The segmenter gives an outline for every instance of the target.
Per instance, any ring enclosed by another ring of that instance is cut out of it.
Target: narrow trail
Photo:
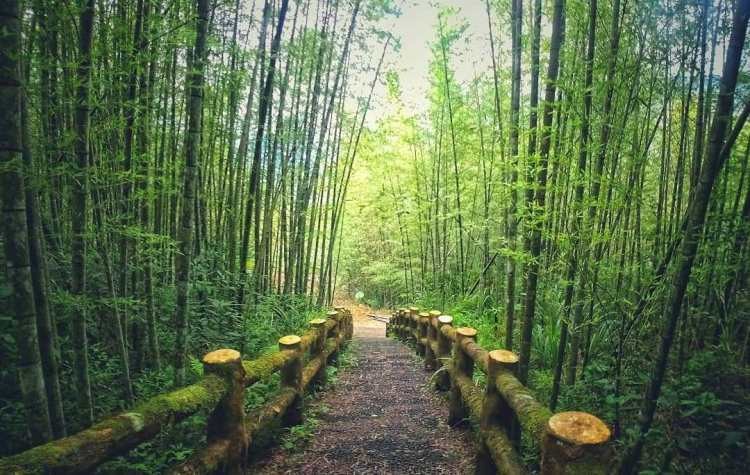
[[[385,338],[385,324],[367,317],[373,310],[365,306],[348,302],[342,303],[352,310],[354,323],[354,339],[351,345],[355,360],[353,365],[341,370],[336,384],[313,403],[320,422],[311,441],[300,451],[290,453],[279,447],[250,469],[250,473],[273,474],[452,474],[473,473],[475,446],[471,432],[450,429],[447,425],[447,403],[428,387],[430,374],[424,371],[421,361],[399,342]]]

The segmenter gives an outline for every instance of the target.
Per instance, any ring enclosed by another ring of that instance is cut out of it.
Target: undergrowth
[[[649,434],[641,474],[672,473],[744,473],[750,454],[750,371],[734,363],[734,358],[721,344],[688,354],[684,364],[672,364],[659,404],[659,415]],[[625,356],[621,392],[616,394],[614,377],[615,357],[610,342],[615,341],[614,328],[610,321],[598,322],[591,334],[588,363],[581,369],[576,385],[562,387],[557,411],[576,410],[589,412],[596,415],[612,426],[617,418],[615,409],[619,406],[621,431],[612,443],[617,457],[637,433],[638,415],[651,362],[642,359],[650,350],[637,339]],[[545,289],[539,297],[532,342],[531,366],[528,384],[541,404],[548,404],[552,386],[556,352],[559,343],[562,308],[555,289]],[[425,309],[437,308],[454,317],[454,326],[469,326],[478,330],[478,343],[487,350],[505,348],[504,312],[502,303],[487,297],[447,297],[445,306],[441,308],[442,297],[438,295],[424,295],[412,304]],[[524,437],[522,441],[522,457],[532,470],[538,463],[538,445]],[[514,339],[516,352],[520,336],[521,316],[517,308]],[[474,381],[482,388],[486,379],[481,371],[475,371]]]
[[[208,412],[202,411],[162,431],[158,436],[130,451],[127,455],[116,458],[104,464],[96,472],[100,474],[118,474],[123,473],[150,474],[164,473],[168,468],[185,460],[193,454],[194,449],[205,445],[205,428]],[[306,322],[323,314],[323,309],[309,306],[303,298],[284,296],[270,296],[259,301],[248,314],[247,319],[252,323],[246,326],[243,359],[251,359],[265,353],[277,350],[277,341],[280,336],[306,330]],[[190,360],[188,381],[197,380],[202,374],[202,365],[198,356],[208,351],[221,347],[238,347],[237,334],[233,332],[222,332],[221,318],[232,318],[231,307],[209,299],[205,304],[213,310],[208,311],[206,306],[202,310],[210,314],[211,318],[202,320],[200,333],[201,337],[192,342],[192,354]],[[162,392],[171,386],[172,376],[171,366],[159,371],[146,371],[133,382],[140,400],[144,400]],[[255,384],[245,390],[245,405],[247,412],[260,406],[273,396],[279,385],[279,374],[274,374],[270,379]]]

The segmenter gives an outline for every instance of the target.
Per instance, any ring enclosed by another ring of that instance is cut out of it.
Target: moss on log
[[[224,467],[227,455],[230,450],[231,442],[225,439],[220,439],[194,452],[192,456],[182,463],[169,469],[167,473],[171,475],[198,475],[209,474],[217,472],[224,473],[228,472],[228,467]]]
[[[456,329],[453,327],[449,325],[444,325],[440,327],[440,332],[444,335],[451,341],[455,341],[456,337]]]
[[[437,331],[436,329],[437,347],[435,353],[438,366],[444,366],[451,360],[451,340],[444,334],[443,329],[451,329],[452,321],[452,317],[448,315],[442,315],[437,318]],[[450,387],[450,379],[447,371],[440,371],[436,374],[435,381],[435,388],[441,391],[447,391]]]
[[[481,414],[482,401],[483,395],[481,390],[477,387],[469,376],[457,372],[455,366],[451,365],[449,369],[454,386],[459,390],[466,407],[469,411],[469,414],[478,421]]]
[[[281,420],[296,400],[297,392],[292,388],[287,386],[279,389],[270,401],[246,415],[244,419],[245,438],[242,442],[249,446],[255,438],[268,439],[272,428],[281,426]],[[230,468],[224,465],[231,448],[230,442],[225,440],[217,440],[196,452],[186,461],[170,469],[169,474],[188,474],[192,475],[218,472],[225,473]],[[340,343],[333,339],[328,339],[321,352],[313,358],[309,362],[302,371],[301,385],[303,390],[308,386],[318,373],[329,355],[335,351]]]
[[[512,443],[501,429],[494,427],[486,427],[478,431],[499,473],[511,475],[526,473],[522,463]],[[459,392],[472,419],[478,423],[482,413],[483,393],[473,382],[471,378],[457,371],[450,365],[451,378],[454,385]]]
[[[433,354],[436,355],[436,359],[439,352],[439,346],[437,341],[429,341],[429,347]]]
[[[262,406],[250,412],[245,419],[245,425],[249,438],[250,445],[255,440],[265,436],[264,432],[268,431],[269,427],[280,423],[282,417],[294,401],[297,395],[296,391],[292,388],[288,387],[282,387],[272,399]]]
[[[255,383],[266,379],[286,365],[295,356],[287,352],[281,351],[277,351],[262,356],[253,360],[244,360],[243,363],[246,375],[245,380],[245,386],[249,386]],[[301,351],[307,351],[314,343],[318,333],[318,329],[314,328],[304,334],[301,338],[300,345]],[[338,323],[335,319],[328,318],[325,323],[327,335],[335,336],[330,332],[337,327]]]
[[[247,414],[245,418],[245,425],[249,438],[249,443],[253,444],[255,440],[266,438],[271,429],[280,425],[283,416],[294,402],[298,393],[292,387],[282,387],[271,400],[262,406]],[[326,360],[332,353],[336,352],[341,343],[338,339],[329,338],[326,342],[325,346],[321,353],[310,361],[302,371],[302,389],[306,388],[314,378],[315,374],[320,370],[322,362]],[[343,334],[340,339],[344,339]]]
[[[280,370],[280,384],[285,387],[293,388],[297,393],[295,400],[284,416],[284,425],[289,426],[296,425],[301,423],[303,419],[303,408],[304,402],[303,398],[302,375],[303,366],[301,349],[300,345],[301,341],[300,337],[296,335],[288,335],[278,339],[278,346],[280,351],[292,354],[293,356],[285,366]]]
[[[469,338],[463,338],[461,341],[461,345],[463,350],[480,368],[483,372],[487,373],[487,364],[488,352],[481,347],[476,341]]]
[[[541,441],[545,433],[547,422],[553,413],[545,406],[539,403],[534,397],[529,389],[521,384],[520,382],[514,375],[507,371],[500,371],[497,376],[495,382],[498,391],[516,415],[523,431],[529,433],[536,441]]]
[[[266,379],[286,365],[294,356],[291,352],[276,351],[262,356],[253,360],[243,360],[243,365],[246,374],[245,381],[245,387],[249,386],[255,383]]]
[[[64,474],[87,473],[105,461],[134,447],[151,438],[165,427],[189,416],[200,410],[214,407],[223,397],[228,389],[228,383],[222,378],[216,375],[207,375],[198,383],[164,394],[156,396],[129,411],[104,420],[85,430],[74,435],[53,441],[7,458],[0,459],[0,473],[7,474]]]
[[[307,387],[313,379],[314,380],[321,370],[325,368],[325,363],[330,355],[335,352],[340,345],[341,344],[333,339],[328,339],[320,354],[311,359],[302,371],[302,385],[303,389]]]
[[[206,450],[207,454],[217,458],[215,464],[224,465],[227,473],[238,474],[242,472],[244,455],[247,451],[247,436],[242,422],[245,416],[244,405],[245,398],[244,371],[238,351],[227,349],[223,349],[206,354],[203,359],[204,374],[215,374],[224,378],[229,385],[228,391],[211,413],[207,421],[206,434],[208,446]]]
[[[327,334],[326,319],[315,319],[310,322],[310,326],[316,333],[315,339],[310,349],[310,355],[313,360],[320,355],[320,354],[325,348],[327,340]],[[315,374],[314,382],[318,384],[322,383],[324,379],[326,362],[326,358],[324,357],[319,368],[318,369]]]
[[[198,383],[167,393],[156,396],[128,411],[106,419],[79,433],[38,446],[16,455],[0,459],[0,474],[66,474],[89,473],[103,462],[123,453],[152,438],[164,428],[201,410],[216,408],[229,392],[231,381],[219,366],[233,360],[239,367],[233,373],[245,375],[237,380],[245,387],[265,379],[288,365],[303,352],[315,345],[323,322],[326,333],[333,329],[345,331],[325,340],[321,353],[312,358],[302,371],[301,384],[303,390],[324,366],[323,361],[336,352],[341,344],[351,336],[351,313],[343,312],[345,322],[329,319],[315,322],[312,329],[300,338],[294,351],[277,351],[252,360],[238,361],[239,355],[235,350],[219,350],[208,354],[204,359],[205,367],[216,368],[215,372],[208,371]],[[188,461],[174,468],[172,473],[206,473],[221,469],[227,454],[237,445],[223,438],[211,441]],[[297,394],[293,388],[285,387],[267,404],[245,417],[245,425],[248,431],[247,439],[252,439],[252,434],[269,421],[286,412]]]
[[[302,354],[303,355],[309,352],[314,345],[318,337],[317,331],[310,331],[302,335],[300,341],[299,348]]]
[[[496,468],[498,473],[506,475],[520,475],[527,472],[519,456],[514,447],[512,442],[502,430],[496,427],[489,427],[491,428],[480,429],[480,435],[493,462]]]

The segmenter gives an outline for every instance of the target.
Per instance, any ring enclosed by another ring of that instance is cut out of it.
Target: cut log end
[[[430,317],[438,317],[442,315],[442,312],[439,310],[433,310],[429,312]]]
[[[430,314],[426,312],[420,312],[419,315],[420,318],[428,319],[430,316]]]
[[[300,336],[294,335],[286,335],[288,336],[281,337],[278,341],[279,347],[283,349],[292,348],[300,344],[301,340]]]
[[[550,434],[558,439],[571,444],[580,445],[598,445],[606,443],[610,438],[611,432],[605,423],[595,416],[584,412],[571,411],[556,414],[551,417],[548,422],[548,429]]]
[[[518,362],[519,358],[514,352],[501,349],[489,351],[489,355],[490,360],[503,365],[514,364]]]
[[[409,311],[413,313],[417,313],[419,310],[419,308],[417,307],[409,307]]]
[[[333,311],[329,311],[327,312],[327,316],[330,318],[334,318],[334,320],[337,316],[338,318],[339,312],[334,310]]]
[[[473,328],[469,327],[461,327],[456,330],[456,331],[459,336],[464,337],[471,338],[475,338],[477,334],[477,330]]]
[[[449,315],[439,315],[438,320],[439,324],[444,325],[451,325],[453,321],[453,317]]]
[[[326,319],[314,319],[310,321],[309,324],[314,327],[318,327],[326,324]]]
[[[239,361],[241,356],[239,351],[231,349],[220,349],[215,351],[208,353],[203,357],[203,363],[210,365],[223,364],[232,362]]]

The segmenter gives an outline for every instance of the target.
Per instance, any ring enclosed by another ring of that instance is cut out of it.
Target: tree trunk
[[[627,449],[620,468],[620,474],[635,474],[641,457],[646,435],[652,426],[668,362],[669,355],[700,238],[704,226],[707,208],[715,181],[729,154],[722,153],[725,145],[726,131],[731,118],[734,96],[750,12],[750,0],[738,0],[733,14],[732,25],[718,97],[704,162],[701,168],[699,180],[689,208],[686,226],[679,250],[679,257],[671,276],[671,286],[663,314],[663,327],[657,355],[645,394],[640,415],[640,432],[634,443]]]
[[[11,287],[10,310],[16,321],[16,342],[18,350],[18,375],[22,398],[33,443],[38,444],[51,440],[52,435],[46,390],[38,340],[36,311],[34,300],[27,225],[25,184],[22,172],[22,85],[19,60],[21,56],[21,9],[18,1],[7,1],[0,4],[0,64],[0,122],[0,195],[2,201],[3,234],[7,276]]]
[[[552,30],[543,115],[543,132],[541,136],[539,161],[536,182],[534,217],[532,218],[533,226],[529,243],[529,250],[531,261],[528,266],[525,289],[524,316],[520,349],[519,372],[519,379],[523,384],[527,383],[531,351],[532,334],[534,322],[536,298],[540,263],[542,233],[544,217],[547,174],[547,165],[550,146],[553,110],[559,67],[560,50],[564,40],[565,19],[564,0],[555,0]]]
[[[509,251],[506,269],[506,309],[505,348],[512,352],[514,334],[515,312],[516,260],[514,254],[517,245],[518,209],[518,194],[516,188],[518,180],[519,127],[521,64],[522,8],[523,0],[512,0],[511,16],[512,46],[511,98],[510,150],[511,157],[510,170],[508,178],[508,188],[510,195],[509,203],[505,212],[506,234]]]
[[[271,45],[269,67],[263,88],[259,100],[258,118],[253,157],[253,165],[250,180],[250,186],[246,204],[243,233],[240,256],[240,280],[237,298],[241,313],[246,289],[247,260],[249,253],[249,243],[257,189],[258,185],[261,156],[263,148],[263,142],[268,112],[272,98],[274,77],[284,23],[288,7],[288,0],[281,0],[279,15],[277,26]],[[266,8],[271,9],[267,1]]]
[[[183,175],[182,207],[178,239],[178,252],[175,259],[175,273],[177,300],[175,321],[176,325],[176,346],[174,366],[175,370],[175,386],[185,385],[188,332],[190,269],[193,250],[194,206],[198,177],[199,153],[201,142],[201,124],[205,62],[209,9],[210,0],[197,0],[196,35],[192,65],[188,71],[187,82],[189,92],[188,107],[188,131],[185,141],[185,163]]]
[[[73,318],[73,343],[75,355],[75,371],[79,406],[85,425],[90,425],[94,422],[93,405],[89,376],[88,345],[86,330],[86,270],[85,265],[86,243],[86,235],[88,231],[87,208],[89,145],[89,98],[92,42],[94,13],[94,0],[87,0],[86,6],[81,10],[80,19],[79,48],[79,62],[77,70],[77,81],[75,123],[76,136],[75,143],[75,152],[76,160],[74,167],[76,176],[72,181],[71,207],[72,211],[72,233],[71,256],[72,265],[71,280],[71,293],[77,298],[79,307]]]

